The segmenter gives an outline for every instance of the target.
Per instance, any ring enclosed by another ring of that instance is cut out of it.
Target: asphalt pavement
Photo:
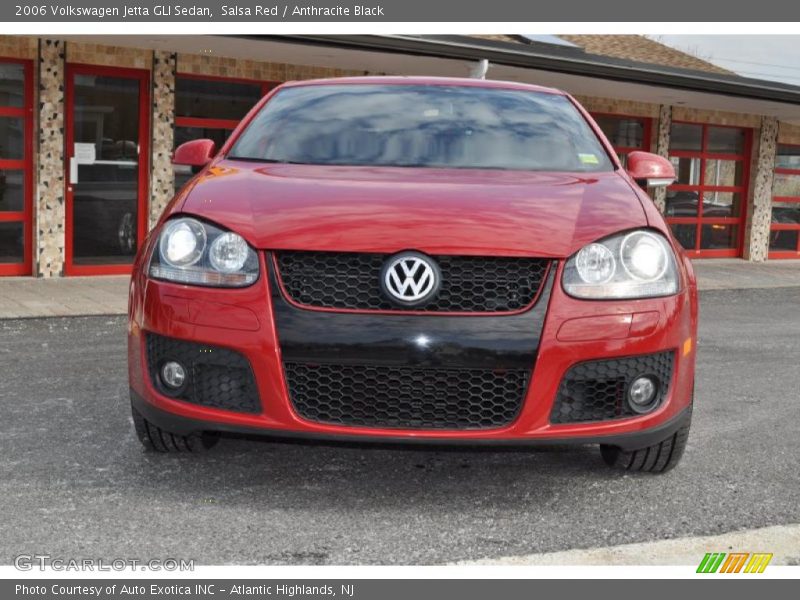
[[[208,455],[173,456],[145,453],[132,433],[126,381],[125,321],[122,316],[0,320],[0,564],[10,564],[17,554],[45,554],[65,558],[184,558],[203,564],[429,564],[513,556],[721,533],[750,528],[799,523],[800,457],[800,288],[707,291],[701,294],[701,322],[695,415],[688,448],[681,465],[665,476],[620,475],[606,468],[594,447],[523,450],[480,450],[316,445],[225,439]]]

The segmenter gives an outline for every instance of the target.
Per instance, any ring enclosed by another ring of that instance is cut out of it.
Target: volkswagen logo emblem
[[[414,252],[403,252],[392,257],[385,263],[381,275],[381,285],[384,291],[393,302],[406,306],[414,306],[421,305],[434,297],[440,286],[441,276],[438,266],[432,259],[420,253]]]

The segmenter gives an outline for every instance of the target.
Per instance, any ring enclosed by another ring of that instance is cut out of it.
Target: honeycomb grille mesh
[[[673,350],[659,353],[625,358],[584,362],[575,366],[568,371],[560,385],[550,419],[551,423],[567,423],[609,420],[633,416],[638,414],[631,409],[626,400],[627,388],[636,377],[643,375],[655,375],[659,382],[656,406],[662,403],[668,392],[672,377],[674,354]]]
[[[416,429],[476,429],[495,428],[510,424],[520,411],[527,386],[528,372],[523,370],[452,369],[381,366],[311,364],[286,362],[284,366],[291,400],[296,410],[303,418],[316,422],[353,426]]]
[[[158,390],[169,396],[200,405],[214,408],[239,412],[254,413],[260,412],[260,403],[253,373],[248,360],[242,355],[232,350],[170,338],[154,334],[147,334],[146,343],[148,366],[151,379]],[[176,360],[186,367],[189,376],[184,388],[175,393],[162,384],[159,373],[164,361]]]
[[[545,259],[529,258],[444,256],[433,257],[440,267],[442,282],[437,297],[423,307],[402,308],[390,302],[381,291],[380,282],[381,269],[390,255],[371,253],[353,253],[286,251],[276,253],[278,268],[284,286],[290,298],[302,305],[326,308],[371,310],[421,310],[433,312],[504,312],[522,309],[533,302],[543,282],[549,261]]]

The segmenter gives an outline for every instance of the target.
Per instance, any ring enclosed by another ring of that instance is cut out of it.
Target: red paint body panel
[[[645,213],[626,178],[618,172],[584,174],[540,173],[482,170],[263,165],[222,159],[199,177],[197,185],[181,207],[181,212],[197,214],[238,232],[256,248],[388,252],[412,248],[431,254],[449,254],[566,257],[594,240],[619,231],[648,225]]]
[[[155,239],[152,235],[137,257],[130,291],[129,370],[131,388],[147,402],[166,412],[201,421],[267,430],[315,434],[402,438],[498,440],[556,439],[639,432],[659,426],[679,414],[691,401],[694,381],[697,316],[697,292],[691,265],[675,242],[652,201],[612,159],[616,171],[596,174],[539,173],[485,170],[333,167],[298,165],[269,165],[225,159],[225,153],[260,105],[252,111],[211,164],[169,205],[162,220],[178,212],[198,216],[239,233],[257,249],[384,252],[412,249],[432,254],[547,257],[555,259],[556,274],[531,382],[520,414],[511,425],[496,429],[460,431],[381,429],[320,424],[302,419],[293,410],[285,384],[267,277],[261,276],[253,286],[240,289],[203,288],[150,280],[145,271]],[[657,229],[671,239],[681,272],[681,291],[672,297],[621,301],[586,301],[569,297],[560,286],[564,260],[587,243],[639,226]],[[563,425],[550,425],[549,417],[560,381],[570,367],[581,361],[659,352],[676,350],[674,379],[668,399],[651,414],[611,421]],[[165,397],[156,391],[145,368],[144,331],[229,348],[245,355],[253,367],[263,410],[260,414],[243,414],[203,407]],[[520,84],[474,80],[455,80],[461,85],[516,88],[558,93]],[[382,78],[383,83],[454,84],[454,79]],[[310,85],[375,82],[374,77],[293,84]],[[611,154],[610,146],[586,113],[582,111]],[[262,274],[266,272],[266,254],[259,253]],[[686,339],[694,340],[687,355],[682,353]]]
[[[617,315],[601,315],[593,317],[583,317],[566,320],[557,332],[557,340],[567,342],[625,339],[630,333],[633,315],[621,313]]]
[[[656,311],[651,311],[649,312],[638,313],[633,316],[629,334],[631,337],[635,337],[649,335],[655,332],[660,322],[660,314]]]

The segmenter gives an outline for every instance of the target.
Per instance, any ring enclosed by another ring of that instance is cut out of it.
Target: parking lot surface
[[[210,453],[198,456],[146,454],[133,434],[129,417],[126,376],[125,321],[123,317],[83,317],[0,321],[0,447],[0,563],[9,565],[17,554],[43,553],[66,558],[185,558],[201,564],[259,563],[320,564],[432,564],[723,533],[748,528],[799,523],[800,387],[800,288],[708,291],[701,294],[698,376],[693,428],[684,461],[665,477],[620,475],[604,467],[596,447],[519,450],[406,448],[350,445],[316,445],[225,439]]]

